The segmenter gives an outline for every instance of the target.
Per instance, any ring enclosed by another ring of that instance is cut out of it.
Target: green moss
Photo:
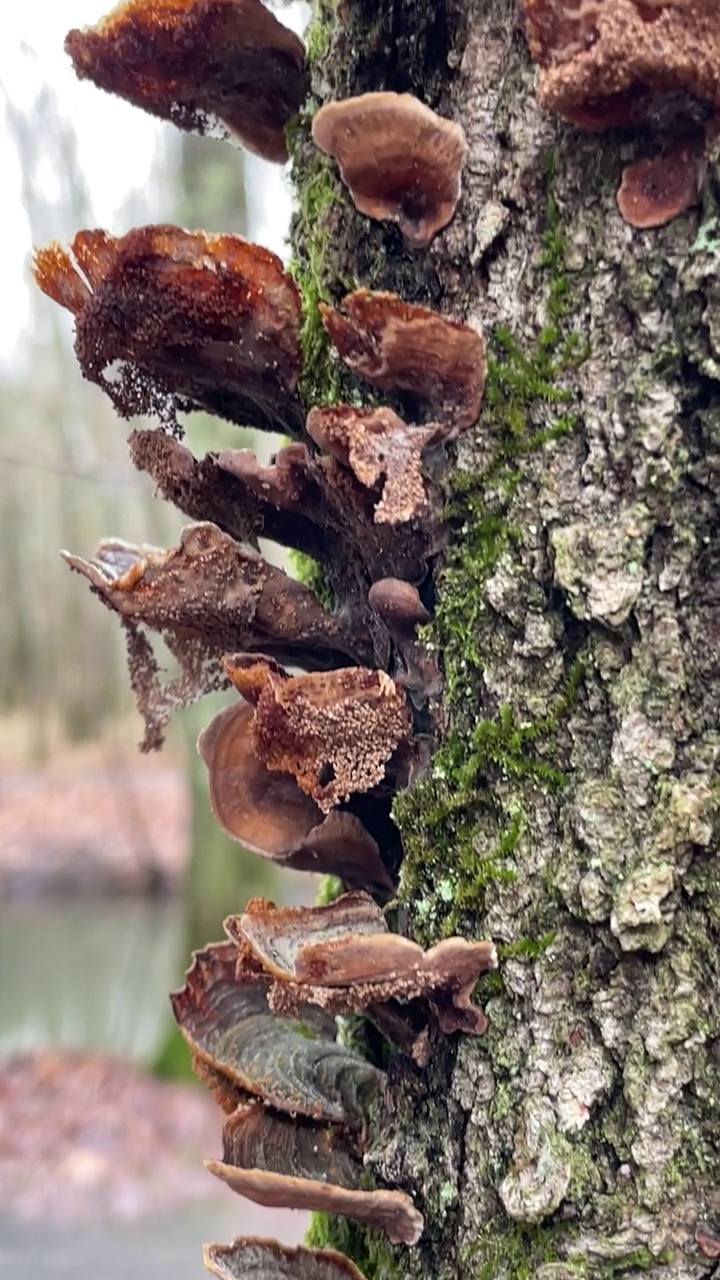
[[[307,554],[290,549],[289,555],[290,569],[293,577],[314,591],[323,606],[331,612],[335,606],[335,598],[322,565]]]
[[[507,1277],[511,1280],[531,1280],[541,1266],[561,1261],[558,1255],[558,1246],[562,1246],[564,1252],[577,1229],[565,1223],[527,1227],[505,1218],[499,1221],[494,1217],[487,1235],[480,1236],[467,1251],[467,1257],[463,1259],[465,1269],[463,1273],[473,1280],[496,1280],[500,1277]]]
[[[299,209],[296,221],[303,229],[302,243],[295,237],[298,251],[290,264],[290,269],[299,287],[302,299],[303,317],[300,338],[303,360],[300,388],[306,404],[311,405],[334,403],[341,397],[339,365],[332,355],[331,343],[322,321],[319,304],[332,302],[330,284],[332,273],[327,260],[328,216],[342,199],[339,182],[328,159],[318,150],[309,153],[306,145],[301,169],[302,177],[296,184]],[[303,136],[290,141],[295,155],[306,142],[309,117],[305,117]]]
[[[555,932],[549,932],[536,939],[522,939],[514,943],[498,946],[498,957],[500,962],[510,958],[531,960],[546,952],[552,944],[556,936]]]
[[[409,907],[421,938],[428,941],[461,928],[471,929],[483,911],[488,883],[515,880],[524,824],[522,789],[557,790],[567,781],[557,762],[556,737],[576,698],[585,672],[582,657],[569,662],[564,688],[545,714],[530,721],[505,704],[489,717],[483,705],[483,670],[486,664],[490,616],[486,584],[501,563],[510,575],[524,555],[519,530],[513,519],[513,504],[537,453],[573,431],[579,418],[564,376],[588,358],[587,344],[571,326],[571,297],[564,269],[565,241],[558,209],[549,193],[540,267],[546,283],[545,323],[530,347],[502,326],[491,333],[482,420],[483,440],[492,442],[492,450],[481,471],[457,471],[449,478],[446,511],[455,535],[437,580],[438,607],[432,624],[423,631],[425,643],[440,654],[444,676],[444,704],[450,726],[425,779],[395,800],[394,817],[402,832],[405,851],[399,897]],[[452,881],[452,899],[447,903],[438,892],[439,882]],[[513,784],[513,802],[507,801],[508,783]]]
[[[365,1228],[349,1220],[322,1213],[314,1213],[311,1217],[311,1223],[306,1239],[307,1244],[315,1248],[334,1248],[353,1260],[368,1280],[404,1280],[406,1272],[402,1262],[403,1249],[392,1246],[383,1233]]]
[[[565,689],[545,716],[519,727],[509,706],[502,707],[496,717],[451,730],[434,758],[429,776],[394,800],[393,814],[403,834],[405,853],[398,897],[413,910],[419,939],[426,942],[471,927],[471,919],[484,911],[486,886],[496,883],[512,883],[518,876],[517,857],[526,821],[518,801],[513,810],[498,800],[493,784],[501,780],[528,781],[548,791],[565,786],[566,776],[540,753],[550,751],[556,734],[576,699],[584,671],[583,658],[577,658],[570,669]],[[439,893],[438,884],[448,884],[453,892]],[[488,835],[499,828],[498,834],[488,846]]]
[[[317,906],[325,906],[330,904],[336,900],[344,891],[344,887],[342,882],[338,877],[331,875],[326,875],[321,877],[315,901]]]

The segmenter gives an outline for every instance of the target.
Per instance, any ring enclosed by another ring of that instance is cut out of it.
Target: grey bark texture
[[[357,1231],[329,1231],[372,1275],[444,1280],[645,1276],[698,1280],[717,1266],[720,1219],[720,1055],[717,714],[720,703],[720,555],[717,484],[720,467],[720,244],[717,169],[711,168],[702,206],[657,232],[635,232],[620,219],[615,199],[623,165],[645,154],[640,134],[583,134],[542,114],[515,0],[350,0],[317,17],[313,92],[321,100],[377,89],[408,90],[465,126],[470,148],[458,215],[427,251],[409,255],[396,232],[356,215],[339,186],[308,223],[318,163],[301,137],[294,158],[302,208],[294,229],[297,258],[322,295],[335,300],[355,284],[390,290],[481,326],[493,354],[484,414],[461,444],[447,496],[455,518],[453,544],[435,569],[438,645],[447,686],[434,711],[442,743],[428,777],[396,809],[406,848],[398,925],[427,943],[454,929],[469,937],[492,937],[502,950],[499,978],[479,990],[492,1024],[486,1038],[442,1045],[425,1071],[395,1058],[371,1164],[378,1178],[410,1192],[426,1216],[426,1231],[415,1249],[384,1249]]]

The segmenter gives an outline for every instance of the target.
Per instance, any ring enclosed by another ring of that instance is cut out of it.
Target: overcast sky
[[[28,111],[44,84],[52,87],[61,113],[72,121],[77,131],[79,158],[90,192],[96,224],[118,232],[127,229],[116,224],[118,210],[129,189],[146,187],[157,148],[172,129],[146,114],[76,78],[63,48],[64,36],[70,27],[91,24],[113,6],[110,0],[1,0],[3,13],[0,53],[0,188],[2,192],[0,250],[0,362],[6,365],[17,359],[18,337],[28,322],[30,231],[23,207],[18,160],[6,120],[4,106],[6,99]],[[247,180],[252,189],[250,236],[281,253],[290,209],[285,175],[279,167],[250,159]],[[40,188],[51,204],[54,197],[50,163],[46,175],[41,173]],[[282,11],[282,20],[296,27],[302,19],[301,5]],[[163,219],[162,208],[152,215]]]

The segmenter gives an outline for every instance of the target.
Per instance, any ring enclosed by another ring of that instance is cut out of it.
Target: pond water
[[[146,1219],[139,1222],[110,1224],[86,1224],[70,1227],[42,1226],[0,1219],[0,1280],[20,1280],[25,1276],[47,1280],[204,1280],[209,1276],[202,1263],[202,1244],[211,1241],[228,1243],[238,1234],[249,1234],[278,1239],[287,1244],[301,1243],[308,1222],[303,1214],[263,1209],[229,1196],[228,1205],[214,1204],[185,1208],[181,1214]]]
[[[113,902],[100,900],[66,902],[0,903],[0,1054],[49,1046],[94,1049],[150,1062],[158,1051],[171,1021],[167,992],[181,984],[187,960],[183,953],[181,907],[177,902],[136,900]]]
[[[180,984],[187,961],[183,947],[181,905],[174,902],[102,901],[0,904],[0,1055],[49,1046],[97,1050],[117,1054],[147,1063],[153,1060],[171,1024],[167,993]],[[260,1209],[220,1188],[219,1200],[183,1207],[176,1212],[129,1222],[86,1222],[62,1226],[19,1221],[0,1215],[0,1280],[16,1280],[25,1275],[45,1280],[152,1280],[203,1280],[202,1242],[214,1240],[226,1242],[243,1233],[275,1237],[291,1244],[300,1242],[308,1224],[305,1215]]]

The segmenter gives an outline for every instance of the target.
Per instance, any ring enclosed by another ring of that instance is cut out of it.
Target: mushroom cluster
[[[626,167],[618,195],[619,211],[629,224],[642,229],[664,225],[698,200],[705,171],[705,145],[717,137],[717,118],[720,111],[720,31],[715,0],[579,0],[525,0],[525,23],[532,56],[540,67],[539,97],[542,105],[572,124],[591,130],[640,125],[647,127],[661,145],[660,154]]]
[[[197,746],[207,767],[211,806],[224,831],[251,850],[282,865],[338,876],[345,891],[331,906],[285,910],[259,899],[225,922],[228,940],[198,951],[172,1007],[197,1069],[225,1114],[222,1157],[206,1167],[233,1190],[262,1205],[324,1209],[384,1230],[392,1241],[414,1244],[424,1224],[407,1190],[372,1185],[370,1159],[387,1078],[375,1064],[337,1042],[335,1015],[353,1013],[369,1018],[395,1049],[425,1066],[440,1036],[483,1033],[488,1020],[471,998],[479,977],[498,963],[492,942],[449,938],[427,951],[390,929],[384,908],[394,894],[403,848],[391,815],[392,798],[425,769],[434,743],[433,700],[441,690],[441,672],[417,629],[430,621],[432,562],[449,537],[439,493],[452,442],[479,419],[486,374],[485,342],[475,327],[394,295],[360,288],[321,307],[320,317],[356,391],[351,403],[315,406],[304,399],[300,293],[276,255],[239,237],[155,224],[117,237],[98,229],[78,231],[68,249],[55,243],[35,253],[38,287],[75,316],[75,351],[82,374],[105,390],[122,418],[146,413],[158,421],[130,432],[131,460],[191,522],[170,550],[107,538],[90,558],[63,554],[125,628],[131,684],[146,725],[142,749],[158,748],[172,710],[217,689],[233,687],[240,696],[207,724]],[[95,27],[69,33],[65,44],[77,74],[184,129],[221,131],[272,162],[288,158],[284,132],[308,91],[303,43],[258,0],[127,0]],[[407,94],[377,93],[324,106],[313,118],[313,140],[335,161],[360,213],[398,226],[407,250],[424,249],[451,221],[458,203],[467,148],[463,129]],[[351,1262],[330,1250],[286,1249],[271,1241],[247,1238],[205,1247],[206,1266],[223,1280],[364,1280]],[[195,456],[182,440],[181,415],[194,409],[291,438],[267,464],[241,447]],[[321,569],[330,605],[261,555],[260,537],[309,555]],[[163,681],[153,637],[159,637],[178,663],[179,673]],[[364,383],[388,401],[363,405]]]

